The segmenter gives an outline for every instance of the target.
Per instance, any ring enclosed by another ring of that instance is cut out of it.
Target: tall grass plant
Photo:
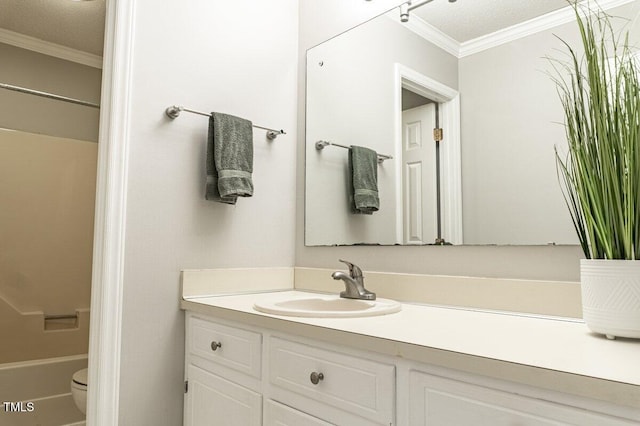
[[[564,110],[568,152],[565,156],[556,149],[559,180],[582,248],[587,259],[640,259],[640,90],[638,61],[630,45],[628,32],[617,34],[612,25],[612,18],[601,11],[595,11],[573,4],[584,52],[579,54],[569,43],[563,41],[569,55],[567,61],[553,61],[556,72],[554,76]]]

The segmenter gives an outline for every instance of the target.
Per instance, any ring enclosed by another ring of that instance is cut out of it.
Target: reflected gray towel
[[[206,167],[207,179],[205,199],[230,204],[235,204],[238,197],[249,197],[253,195],[253,185],[251,176],[253,164],[253,132],[252,123],[248,120],[230,115],[213,112],[210,117],[208,138]]]
[[[372,214],[379,209],[379,201],[377,181],[377,170],[378,164],[376,151],[363,147],[355,146],[351,146],[349,150],[349,164],[352,181],[352,211],[357,214]]]

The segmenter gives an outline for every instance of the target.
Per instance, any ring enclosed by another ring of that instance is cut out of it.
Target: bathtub
[[[87,366],[87,354],[10,363],[0,364],[0,425],[7,426],[80,426],[85,424],[83,414],[76,408],[71,395],[70,381],[74,372]]]

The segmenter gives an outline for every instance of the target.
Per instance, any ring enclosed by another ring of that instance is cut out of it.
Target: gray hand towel
[[[251,177],[253,162],[253,130],[251,121],[230,115],[213,112],[209,121],[209,127],[206,170],[207,172],[206,199],[234,205],[239,197],[249,197],[253,195],[253,185]]]
[[[379,202],[377,182],[377,170],[378,164],[376,151],[363,147],[355,146],[351,146],[349,150],[349,164],[352,181],[352,211],[357,214],[372,214],[379,209]]]

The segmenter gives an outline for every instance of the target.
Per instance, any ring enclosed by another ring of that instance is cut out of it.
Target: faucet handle
[[[345,263],[348,267],[349,268],[350,276],[355,279],[355,278],[359,278],[363,277],[363,274],[361,268],[360,268],[356,265],[350,262],[345,260],[339,259],[340,262]]]

